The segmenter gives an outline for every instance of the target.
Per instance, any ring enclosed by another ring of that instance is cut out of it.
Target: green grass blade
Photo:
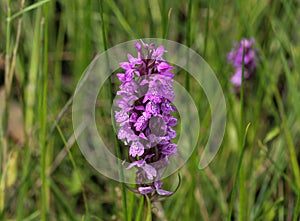
[[[10,70],[10,62],[11,50],[10,46],[11,34],[11,23],[9,20],[6,25],[6,31],[5,58],[5,89],[3,101],[3,111],[0,112],[0,143],[1,157],[0,172],[4,173],[5,171],[8,152],[7,142],[6,137],[6,132],[8,116],[7,91],[7,80],[9,76]],[[1,191],[0,200],[0,211],[3,211],[5,203],[6,187],[6,182],[4,179],[3,186],[0,186],[0,193]],[[10,17],[11,13],[11,6],[10,8],[11,3],[10,0],[8,0],[7,3],[7,18]]]
[[[189,0],[188,3],[187,21],[186,30],[186,43],[187,47],[190,47],[191,45],[191,34],[192,18],[192,10],[193,0]]]
[[[28,12],[35,9],[40,7],[46,3],[50,2],[52,0],[44,0],[37,2],[31,5],[26,7],[22,10],[16,13],[11,16],[10,15],[7,19],[7,21],[11,21],[27,12]]]
[[[4,167],[2,172],[1,170],[0,179],[0,194],[1,192],[0,201],[0,212],[4,211],[5,205],[4,203],[5,201],[4,195],[5,191],[5,182],[7,175],[8,165],[9,167],[10,156],[8,156],[8,159],[6,163],[5,161],[5,165]]]
[[[231,221],[232,214],[234,203],[236,191],[237,186],[239,179],[240,172],[245,151],[245,144],[248,131],[249,127],[250,127],[250,123],[249,123],[246,128],[244,135],[243,143],[241,152],[239,157],[237,169],[236,171],[234,184],[231,195],[230,199],[230,203],[229,208],[227,219],[229,221]]]
[[[149,18],[149,35],[150,37],[154,37],[155,30],[153,18],[152,14],[151,9],[150,1],[146,0],[147,7],[147,11]]]
[[[59,188],[51,178],[47,177],[47,181],[49,182],[50,187],[54,194],[57,198],[57,202],[64,208],[64,210],[70,219],[70,220],[79,221],[79,220],[75,215],[75,213],[70,206],[70,204],[66,199],[63,192],[61,192]]]
[[[28,82],[25,89],[25,131],[26,141],[24,157],[24,165],[22,171],[22,177],[24,177],[27,173],[30,161],[32,145],[32,139],[33,141],[32,134],[35,120],[36,111],[37,111],[36,107],[37,99],[36,95],[37,93],[37,87],[38,75],[40,63],[40,52],[41,44],[40,46],[41,38],[41,10],[39,7],[35,16],[35,21],[31,53],[30,58],[29,74],[28,78]],[[22,220],[24,215],[24,206],[23,208],[24,199],[27,193],[28,184],[24,184],[21,189],[20,192],[17,204],[17,220]]]
[[[49,210],[50,206],[49,197],[47,197],[49,190],[46,180],[46,162],[47,150],[46,146],[47,128],[47,104],[48,72],[48,4],[45,3],[43,13],[44,11],[44,31],[43,36],[44,34],[43,43],[43,70],[41,74],[41,78],[40,97],[40,107],[39,114],[41,127],[39,133],[40,144],[41,152],[41,175],[40,173],[41,181],[41,220],[45,221],[48,220]]]
[[[128,220],[128,214],[127,201],[125,184],[123,182],[121,183],[122,203],[124,219],[126,221]],[[103,1],[101,0],[100,3],[100,15],[102,24],[101,26],[102,30],[103,42],[104,49],[106,50],[108,49],[108,45],[106,35],[106,31],[104,22],[103,17]],[[112,105],[113,101],[112,87],[112,83],[110,78],[108,78],[108,90],[110,102],[110,105]],[[116,148],[116,153],[118,158],[121,159],[121,155],[120,148],[117,136],[116,135],[114,136]],[[119,166],[119,174],[122,181],[125,180],[124,179],[123,168],[120,162],[121,161],[117,161],[119,162],[118,168]],[[114,120],[114,115],[111,115],[112,121],[112,122],[116,122]]]
[[[279,172],[281,175],[290,186],[296,194],[297,193],[300,191],[292,180],[284,173],[280,167],[271,157],[267,155],[268,160],[270,161],[275,168],[277,172]]]
[[[165,29],[164,37],[162,38],[167,39],[168,39],[169,29],[171,16],[172,12],[172,8],[170,8],[168,12],[167,18],[166,31]]]
[[[126,207],[128,204],[128,210],[127,212],[128,216],[128,220],[133,220],[133,217],[136,211],[135,212],[136,207],[135,204],[136,198],[135,193],[134,193],[130,191],[128,191],[126,195],[126,199],[128,199],[125,201],[129,203],[126,203]]]
[[[37,219],[40,215],[40,213],[38,210],[36,211],[24,219],[23,221],[30,221],[37,220]]]
[[[295,113],[297,117],[299,122],[300,122],[300,105],[297,104],[297,101],[300,100],[300,92],[299,94],[297,83],[298,83],[297,79],[297,75],[292,73],[290,68],[289,68],[287,59],[284,57],[284,53],[283,50],[281,50],[280,55],[281,55],[281,59],[283,66],[285,75],[287,80],[288,88],[291,100],[291,104],[292,103],[295,110]]]
[[[276,88],[274,92],[275,98],[278,104],[280,115],[282,119],[282,125],[285,138],[286,142],[289,152],[290,159],[293,173],[295,178],[297,187],[300,188],[300,175],[299,164],[298,164],[296,151],[291,133],[289,128],[288,127],[285,113],[282,101],[280,95],[278,91],[278,88]]]
[[[25,185],[27,185],[27,183],[29,180],[31,173],[36,169],[38,160],[37,159],[37,158],[31,162],[31,165],[30,162],[25,162],[24,165],[28,165],[26,173],[23,177],[19,184],[16,188],[14,192],[10,198],[8,199],[6,204],[4,208],[0,213],[0,220],[3,220],[6,212],[11,204],[15,198],[16,197],[18,196],[20,200],[20,195],[24,196],[24,190],[26,190],[27,189],[22,187]],[[25,154],[24,158],[27,159],[29,158],[25,155],[28,154],[25,152]],[[20,201],[16,202],[19,203],[19,202]]]
[[[297,198],[295,207],[294,211],[293,220],[294,221],[300,220],[298,219],[300,212],[300,194],[298,191]]]
[[[204,45],[203,55],[204,59],[206,57],[207,49],[208,40],[209,30],[209,24],[210,8],[210,0],[207,0],[207,4],[208,6],[206,15],[205,30]]]
[[[145,196],[147,203],[147,211],[145,221],[152,221],[152,213],[151,206],[151,202],[148,196],[146,194]]]
[[[244,62],[245,52],[245,48],[243,45],[242,64],[242,82],[240,90],[240,125],[239,142],[240,152],[241,154],[244,150],[244,140],[245,116],[244,101],[245,81],[245,67]],[[239,180],[239,220],[241,221],[245,221],[246,219],[247,212],[246,207],[246,191],[245,187],[246,183],[245,176],[245,171],[242,165],[240,169]]]
[[[68,155],[71,161],[72,165],[73,168],[78,177],[81,184],[82,192],[84,201],[84,205],[87,218],[87,220],[90,220],[90,216],[89,211],[87,199],[84,188],[82,184],[83,184],[81,176],[74,159],[72,154],[70,150],[70,148],[66,148],[68,152]],[[58,124],[56,127],[65,146],[68,147],[68,144]]]
[[[145,202],[144,201],[145,197],[142,195],[140,198],[140,199],[137,212],[136,215],[135,221],[143,221],[143,211]]]
[[[128,23],[126,19],[115,2],[114,0],[108,0],[110,1],[105,1],[105,2],[111,9],[115,14],[121,25],[127,33],[132,39],[136,39],[136,35],[135,33],[132,29]]]
[[[272,209],[275,210],[276,210],[279,205],[283,203],[283,199],[281,198],[277,200],[275,200],[277,201],[273,203],[270,207],[265,210],[263,214],[261,214],[257,219],[256,217],[255,221],[265,220],[265,217],[267,217],[267,215]]]
[[[166,8],[167,0],[163,1],[161,1],[160,9],[161,17],[161,21],[162,33],[162,37],[163,39],[167,30],[167,19],[168,21],[167,17]]]
[[[192,0],[189,0],[188,5],[188,11],[187,20],[186,37],[186,41],[187,47],[190,47],[191,45],[191,31],[192,15]],[[185,76],[185,87],[188,92],[190,91],[190,80],[189,73],[186,73]],[[189,64],[188,62],[187,67]],[[187,59],[188,61],[190,60],[188,59]]]

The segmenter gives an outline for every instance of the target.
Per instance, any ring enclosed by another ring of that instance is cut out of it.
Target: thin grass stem
[[[89,210],[88,203],[86,195],[84,188],[82,179],[79,171],[77,167],[77,165],[72,154],[70,150],[70,148],[67,148],[69,158],[70,158],[72,165],[72,166],[80,181],[82,192],[84,204],[86,215],[88,221],[90,220],[90,215]],[[65,138],[59,125],[56,126],[56,127],[63,142],[65,146],[68,146],[68,144]]]
[[[105,25],[103,17],[103,0],[100,0],[100,9],[101,27],[102,31],[103,43],[104,50],[106,50],[108,49],[108,45],[107,41]],[[122,203],[123,212],[124,220],[127,221],[128,219],[127,199],[126,194],[126,188],[124,183],[122,182],[121,183]],[[110,78],[108,78],[108,90],[109,96],[110,104],[111,106],[113,102],[112,87],[112,83]],[[121,159],[121,155],[119,143],[117,138],[115,134],[114,136],[116,148],[116,154],[119,159]],[[124,179],[123,167],[120,161],[118,161],[119,173],[120,179],[123,181]],[[111,115],[112,121],[113,123],[114,121],[114,115]]]
[[[46,143],[47,131],[47,104],[48,72],[48,4],[45,4],[43,10],[44,16],[43,21],[44,19],[43,32],[43,70],[41,74],[41,82],[42,88],[41,86],[40,109],[40,124],[41,124],[39,136],[40,134],[41,160],[40,158],[41,166],[41,170],[40,174],[41,180],[41,200],[42,204],[41,209],[41,220],[45,221],[48,220],[48,211],[50,206],[50,202],[48,201],[47,192],[49,189],[46,180],[46,173],[47,169],[46,167],[47,147]]]
[[[245,51],[245,46],[243,46],[242,63],[242,82],[240,90],[240,125],[239,142],[240,152],[241,154],[244,148],[243,144],[245,123],[245,118],[244,101],[245,79],[245,67],[244,63]],[[246,209],[246,191],[245,187],[246,183],[245,176],[245,171],[242,164],[240,169],[239,180],[239,220],[241,221],[245,221],[247,212]]]

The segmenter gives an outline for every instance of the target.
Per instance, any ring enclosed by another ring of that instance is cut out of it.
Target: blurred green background
[[[73,93],[80,77],[96,54],[125,41],[142,38],[166,38],[187,45],[201,55],[214,70],[223,89],[228,109],[226,132],[221,149],[210,165],[202,170],[198,170],[199,154],[208,138],[210,126],[210,110],[204,93],[194,81],[190,78],[190,92],[198,106],[201,123],[199,146],[185,166],[179,170],[181,177],[181,184],[176,194],[161,202],[153,204],[153,220],[269,220],[294,221],[299,220],[300,200],[299,145],[300,126],[300,1],[293,0],[206,1],[202,0],[177,1],[165,0],[102,1],[92,0],[44,0],[40,1],[10,0],[0,0],[0,197],[0,220],[125,220],[122,204],[121,184],[106,178],[90,166],[79,150],[73,134],[71,106]],[[255,38],[260,57],[258,67],[253,77],[245,82],[244,100],[230,84],[230,78],[234,71],[225,59],[235,41],[240,41],[241,37]],[[108,81],[98,100],[99,131],[106,137],[111,137],[111,122],[109,112],[111,90]],[[135,220],[140,198],[126,189],[128,220]],[[178,181],[176,175],[165,180],[166,189],[174,189]],[[180,73],[174,78],[186,85],[185,73]],[[243,151],[242,144],[245,126],[250,123]],[[113,91],[117,87],[112,80]],[[103,29],[107,33],[103,39]]]

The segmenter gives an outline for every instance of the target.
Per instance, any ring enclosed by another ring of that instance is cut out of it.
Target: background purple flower
[[[235,74],[231,77],[231,81],[234,86],[240,87],[242,82],[242,78],[243,52],[243,47],[244,49],[244,78],[247,79],[253,74],[257,66],[257,51],[254,47],[255,40],[253,38],[249,39],[244,38],[239,42],[241,43],[235,43],[234,45],[235,47],[228,53],[227,58],[228,62],[232,64],[232,65],[235,69]]]

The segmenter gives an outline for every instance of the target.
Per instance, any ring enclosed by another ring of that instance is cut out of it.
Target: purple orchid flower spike
[[[118,110],[115,111],[115,117],[116,121],[119,126],[118,133],[118,139],[122,140],[125,145],[129,147],[128,154],[130,164],[127,169],[136,169],[136,177],[137,189],[133,192],[141,194],[148,194],[153,197],[158,196],[167,196],[174,193],[162,189],[163,182],[160,181],[161,173],[165,170],[169,163],[169,158],[175,155],[177,151],[177,145],[171,140],[177,137],[174,128],[177,124],[177,119],[171,115],[177,109],[171,104],[175,97],[174,91],[172,83],[174,75],[171,71],[175,68],[167,63],[162,57],[167,52],[163,46],[155,47],[154,43],[147,44],[142,41],[140,42],[135,42],[134,46],[137,52],[137,58],[129,54],[127,55],[128,61],[120,63],[120,67],[124,70],[124,73],[118,73],[116,77],[121,81],[121,85],[117,94],[119,98],[116,103]]]
[[[240,42],[241,43],[235,43],[234,45],[234,49],[229,52],[227,56],[227,61],[232,64],[232,65],[235,69],[235,73],[234,74],[231,78],[231,82],[234,86],[239,87],[241,86],[242,82],[242,76],[243,54],[243,50],[244,52],[244,78],[247,79],[253,74],[257,66],[257,61],[258,51],[254,47],[255,40],[253,38],[249,39],[247,39],[243,38]]]

